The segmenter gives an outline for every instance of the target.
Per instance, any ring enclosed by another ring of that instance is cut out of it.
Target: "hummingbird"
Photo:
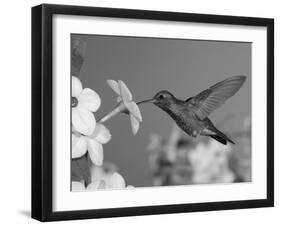
[[[152,99],[147,100],[139,102],[138,104],[143,103],[152,103],[170,115],[170,116],[183,131],[189,135],[193,137],[197,137],[199,135],[204,136],[208,136],[225,145],[229,142],[235,145],[235,143],[222,132],[217,129],[212,122],[208,117],[212,112],[224,104],[226,100],[233,96],[241,87],[244,83],[246,79],[246,76],[240,75],[238,76],[233,76],[215,84],[207,89],[201,92],[197,95],[189,98],[185,100],[177,99],[173,94],[166,90],[159,91]]]

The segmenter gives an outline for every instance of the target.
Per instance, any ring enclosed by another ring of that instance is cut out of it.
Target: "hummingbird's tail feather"
[[[225,145],[227,144],[227,140],[224,139],[216,135],[210,135],[210,137],[221,143]]]
[[[227,144],[227,141],[233,144],[235,144],[233,141],[226,137],[226,139],[221,137],[217,135],[210,135],[210,137],[221,143],[225,145]]]
[[[214,128],[213,131],[213,132],[217,133],[215,135],[211,135],[209,136],[221,143],[225,145],[227,144],[227,141],[233,144],[236,144],[233,141],[220,131],[218,129]]]

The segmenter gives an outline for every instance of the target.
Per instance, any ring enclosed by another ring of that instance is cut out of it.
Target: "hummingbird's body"
[[[179,127],[189,135],[195,137],[204,129],[205,125],[204,121],[202,121],[196,120],[195,116],[193,112],[189,110],[189,109],[186,102],[178,99],[174,97],[169,103],[164,106],[159,106],[160,108],[169,114]]]
[[[161,91],[156,94],[153,99],[149,100],[148,101],[153,103],[164,111],[168,113],[180,128],[189,135],[193,137],[197,137],[197,135],[209,136],[223,144],[227,144],[227,141],[234,143],[234,142],[216,128],[208,117],[210,113],[222,105],[225,101],[236,93],[240,88],[243,84],[246,78],[245,76],[233,76],[214,85],[195,96],[187,99],[186,101],[175,98],[170,92],[166,91]]]
[[[189,135],[193,137],[197,137],[199,135],[209,136],[213,136],[213,138],[216,139],[215,137],[219,131],[219,130],[215,128],[215,127],[209,118],[206,118],[202,120],[200,120],[192,110],[192,106],[191,103],[177,99],[175,96],[171,102],[169,102],[169,106],[167,105],[163,107],[158,106],[163,110],[168,113],[180,128]],[[224,139],[233,143],[235,143],[225,136]]]

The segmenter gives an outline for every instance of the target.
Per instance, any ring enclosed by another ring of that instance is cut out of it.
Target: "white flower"
[[[208,144],[200,143],[192,150],[189,151],[188,154],[191,165],[193,169],[192,181],[196,184],[199,183],[208,183],[213,182],[217,183],[228,182],[233,182],[235,176],[229,168],[228,161],[228,155],[231,150],[231,145],[223,145],[219,143],[212,139]]]
[[[142,121],[142,117],[138,106],[133,100],[132,95],[130,91],[124,82],[120,80],[119,79],[117,83],[115,80],[106,80],[109,85],[118,95],[117,102],[118,100],[119,106],[118,104],[119,109],[116,109],[120,112],[128,113],[130,115],[131,125],[133,133],[134,134],[136,134],[139,128],[140,121],[141,123]]]
[[[110,131],[102,124],[100,123],[96,123],[95,129],[92,134],[88,135],[90,136],[85,136],[74,133],[72,135],[72,158],[78,158],[82,156],[88,151],[91,160],[94,164],[98,166],[102,165],[103,161],[103,147],[102,145],[110,141],[111,137]]]
[[[100,106],[101,102],[101,100],[98,94],[94,91],[88,88],[83,89],[81,81],[76,77],[72,75],[72,97],[71,101],[72,107],[72,123],[75,130],[85,135],[89,135],[92,134],[95,128],[96,122],[93,112],[97,111]]]
[[[126,187],[125,178],[124,180],[123,176],[116,172],[115,172],[107,179],[106,184],[106,188],[111,189],[121,189]]]
[[[87,151],[87,139],[86,141],[85,136],[75,133],[72,133],[72,159],[82,157]]]
[[[115,172],[105,178],[105,188],[108,189],[118,189],[131,188],[135,188],[131,185],[126,186],[126,184],[125,180],[123,176],[117,172]]]
[[[110,175],[104,176],[105,177],[100,180],[103,180],[105,183],[105,188],[108,189],[118,189],[131,188],[135,188],[131,185],[126,186],[126,184],[125,180],[123,176],[117,172],[113,172],[115,173],[111,173]]]
[[[102,165],[103,161],[103,148],[102,144],[104,144],[110,141],[111,137],[110,131],[103,125],[99,123],[97,123],[94,131],[90,136],[86,136],[87,141],[88,145],[88,151],[90,158],[94,164],[98,166]]]
[[[112,169],[109,168],[103,165],[104,166],[99,167],[95,166],[92,166],[91,171],[91,180],[94,181],[104,181],[105,183],[105,188],[108,189],[117,189],[128,188],[132,188],[134,187],[130,185],[126,186],[126,183],[124,177],[116,171],[115,167],[111,167]]]
[[[90,191],[92,191],[100,189],[104,189],[105,187],[105,182],[101,180],[96,180],[91,183],[86,187],[85,188],[84,184],[78,181],[72,181],[71,190],[73,192]]]
[[[93,180],[86,188],[83,183],[76,181],[72,181],[72,189],[70,189],[74,192],[81,191],[92,191],[102,189],[122,189],[126,188],[128,189],[135,188],[131,185],[126,186],[125,180],[124,180],[123,176],[116,172],[115,172],[110,175],[104,175],[104,177],[100,179]]]

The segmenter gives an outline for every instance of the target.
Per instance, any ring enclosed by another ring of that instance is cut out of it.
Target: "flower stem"
[[[124,103],[122,102],[123,101],[119,102],[117,106],[110,112],[108,113],[100,119],[99,118],[98,122],[103,123],[120,113],[124,113],[128,114],[129,113]],[[145,103],[146,103],[151,100],[147,100],[145,101],[141,101],[135,104],[139,105]]]
[[[120,102],[112,111],[108,113],[99,120],[97,121],[101,123],[107,122],[106,121],[120,113],[125,112],[126,108],[124,104],[125,103]]]

